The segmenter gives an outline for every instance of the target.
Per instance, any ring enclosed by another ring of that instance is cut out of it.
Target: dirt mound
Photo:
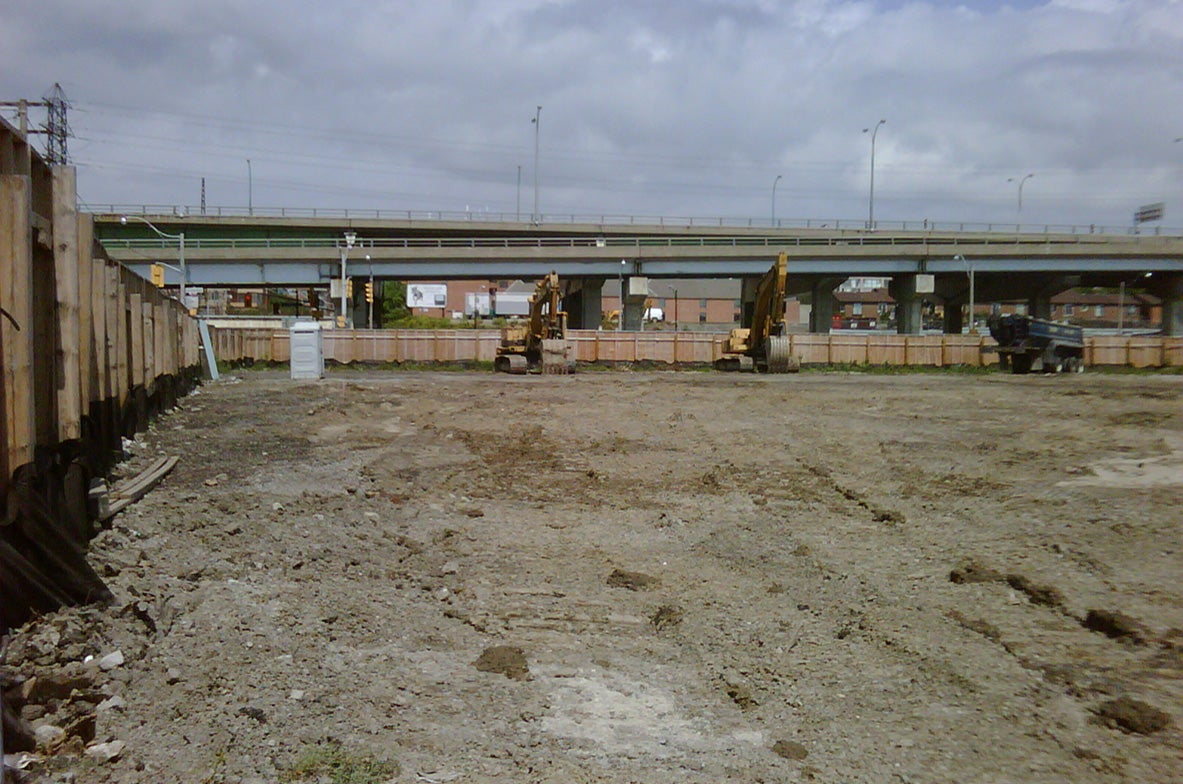
[[[1170,715],[1144,702],[1126,696],[1103,703],[1093,710],[1099,720],[1124,732],[1148,735],[1165,729],[1171,722]]]
[[[609,576],[606,581],[608,586],[627,589],[633,591],[645,591],[650,590],[661,584],[659,578],[640,572],[635,572],[616,569]]]
[[[519,647],[502,645],[486,648],[474,663],[475,668],[480,671],[501,674],[511,679],[518,680],[527,680],[529,676],[529,666],[523,650]]]
[[[1117,611],[1099,610],[1089,610],[1082,624],[1087,629],[1101,633],[1113,639],[1125,639],[1138,644],[1144,644],[1150,636],[1146,627],[1134,618]]]

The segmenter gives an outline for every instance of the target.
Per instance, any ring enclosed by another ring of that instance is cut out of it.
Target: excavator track
[[[526,374],[528,370],[528,360],[524,355],[518,354],[504,354],[496,357],[494,363],[496,371],[512,374]]]

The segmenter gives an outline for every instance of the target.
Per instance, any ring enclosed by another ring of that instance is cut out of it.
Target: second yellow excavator
[[[784,311],[787,271],[787,254],[782,251],[771,268],[759,281],[749,320],[745,319],[745,326],[732,330],[723,348],[723,355],[714,362],[717,369],[732,371],[759,371],[773,373],[799,372],[801,361],[790,353],[790,339],[785,333]]]
[[[572,346],[566,338],[567,314],[560,309],[562,294],[557,273],[553,271],[538,282],[531,300],[527,322],[504,327],[494,363],[495,370],[513,374],[524,374],[528,372],[557,373],[562,374],[573,372],[575,365]]]

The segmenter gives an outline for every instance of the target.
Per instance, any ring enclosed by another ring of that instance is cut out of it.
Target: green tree
[[[410,313],[406,305],[406,284],[400,281],[392,281],[388,280],[381,283],[381,323],[385,326],[407,319]]]

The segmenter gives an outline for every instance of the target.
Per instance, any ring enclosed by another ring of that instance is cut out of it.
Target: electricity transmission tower
[[[64,165],[68,163],[68,149],[67,140],[70,134],[67,117],[68,102],[61,85],[56,82],[50,92],[40,101],[30,101],[26,99],[11,101],[0,101],[0,106],[17,108],[19,132],[26,135],[41,134],[46,135],[46,162],[51,165]],[[41,126],[34,128],[29,127],[29,114],[27,110],[31,107],[42,107],[46,109],[46,121]]]

